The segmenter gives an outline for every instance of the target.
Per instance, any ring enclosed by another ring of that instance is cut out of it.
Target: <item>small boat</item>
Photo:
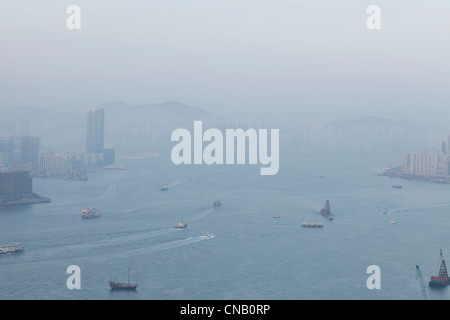
[[[328,218],[330,221],[334,219],[333,215],[331,213]]]
[[[187,224],[184,223],[182,219],[177,226],[174,228],[182,229],[187,227]]]
[[[388,213],[387,212],[387,210],[385,209],[381,212],[384,214]]]
[[[163,191],[167,191],[169,189],[168,185],[165,185],[159,190]]]
[[[223,203],[219,200],[215,200],[217,201],[214,201],[212,206],[215,207],[220,207],[222,204]]]
[[[281,217],[279,215],[275,215],[274,217],[273,215],[273,218],[278,219]]]
[[[209,233],[206,233],[204,237],[206,239],[210,239],[210,238],[214,237],[214,235]]]
[[[403,187],[400,185],[393,185],[392,188],[402,189],[401,188]]]
[[[101,212],[100,209],[96,208],[85,208],[87,209],[83,209],[81,213],[81,217],[85,219],[88,218],[100,217],[101,216]]]
[[[391,219],[390,224],[394,224],[395,223],[395,219]]]
[[[303,224],[302,222],[302,227],[313,228],[323,228],[323,224],[319,223],[308,222],[304,222]]]
[[[134,290],[137,288],[138,284],[139,283],[130,283],[130,267],[128,270],[128,282],[115,282],[111,280],[108,280],[108,282],[112,290]]]

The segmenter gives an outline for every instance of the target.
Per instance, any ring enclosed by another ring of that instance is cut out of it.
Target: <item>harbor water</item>
[[[318,299],[397,299],[406,300],[422,298],[415,265],[420,265],[430,299],[450,299],[450,288],[429,290],[428,279],[439,272],[441,248],[444,258],[450,259],[450,185],[419,181],[394,179],[378,176],[383,166],[400,164],[401,156],[342,156],[309,157],[281,157],[279,173],[273,176],[259,175],[259,165],[174,165],[167,156],[117,161],[128,170],[104,170],[91,173],[87,182],[55,179],[33,179],[34,192],[52,198],[50,203],[0,209],[0,238],[3,242],[20,240],[25,249],[22,253],[0,255],[0,299],[88,299],[178,300],[183,299],[281,299],[285,300]],[[126,281],[129,267],[131,281],[140,283],[136,291],[111,291],[107,280]],[[81,289],[69,289],[67,268],[73,265],[79,266]],[[373,265],[380,267],[380,289],[369,289],[367,268]],[[93,219],[81,219],[81,210],[89,207],[101,208],[101,216]],[[328,199],[333,216],[332,222],[318,213]],[[302,222],[322,223],[324,228],[302,228]],[[175,228],[181,219],[187,224],[187,228]],[[223,206],[215,208],[211,205],[218,198]],[[167,185],[169,190],[161,191],[162,185]]]

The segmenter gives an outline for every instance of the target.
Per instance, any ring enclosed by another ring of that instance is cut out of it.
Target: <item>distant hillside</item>
[[[121,102],[108,102],[97,107],[104,108],[107,115],[115,116],[119,115],[121,116],[125,115],[131,117],[136,116],[140,117],[144,116],[148,119],[172,119],[170,120],[179,119],[219,119],[216,116],[199,108],[194,107],[178,102],[167,102],[150,104],[140,105],[131,105]]]

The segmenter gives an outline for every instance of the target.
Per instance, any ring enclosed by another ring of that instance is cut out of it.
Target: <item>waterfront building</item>
[[[32,179],[29,174],[29,171],[21,170],[14,170],[12,171],[0,172],[0,196],[5,196],[25,194],[32,194]]]
[[[39,153],[39,172],[44,172],[48,176],[58,176],[62,175],[76,171],[80,169],[83,162],[83,157],[75,153],[57,153],[50,152],[46,153]]]

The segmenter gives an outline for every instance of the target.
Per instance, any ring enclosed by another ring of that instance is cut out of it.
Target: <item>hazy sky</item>
[[[423,123],[450,124],[450,2],[446,0],[326,0],[238,0],[141,0],[116,1],[108,0],[1,0],[0,8],[0,110],[20,106],[37,106],[60,110],[76,110],[84,112],[90,108],[109,101],[121,101],[131,104],[143,104],[170,101],[179,101],[233,119],[240,118],[301,125],[375,115],[396,120],[404,118]],[[81,8],[81,30],[70,30],[66,27],[67,7],[73,3]],[[381,7],[381,30],[367,30],[367,7],[373,4]]]

